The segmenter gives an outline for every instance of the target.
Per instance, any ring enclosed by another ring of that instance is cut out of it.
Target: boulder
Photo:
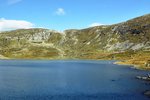
[[[149,98],[150,96],[150,90],[146,90],[144,93],[144,95],[148,96]]]

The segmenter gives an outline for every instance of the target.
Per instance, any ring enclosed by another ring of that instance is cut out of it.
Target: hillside
[[[4,32],[0,32],[0,58],[23,59],[111,59],[122,60],[125,62],[119,62],[122,64],[133,64],[141,66],[143,68],[150,69],[150,14],[148,14],[122,23],[111,25],[106,25],[94,27],[92,27],[85,29],[78,30],[74,29],[66,30],[63,33],[52,30],[46,29],[37,28],[33,29],[23,29]]]

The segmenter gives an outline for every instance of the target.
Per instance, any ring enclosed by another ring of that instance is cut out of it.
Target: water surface
[[[149,72],[134,69],[126,66],[113,64],[114,61],[81,61],[77,60],[73,61],[72,60],[68,61],[58,61],[38,60],[0,60],[0,100],[149,100],[149,98],[143,95],[142,92],[150,88],[150,83],[136,79],[135,76],[140,75],[145,75]]]

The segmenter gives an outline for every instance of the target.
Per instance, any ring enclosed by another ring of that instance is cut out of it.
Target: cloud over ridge
[[[90,27],[98,26],[105,25],[97,22],[93,23],[88,26]]]
[[[17,29],[24,29],[33,28],[34,24],[30,22],[23,20],[8,20],[4,18],[0,18],[0,31],[12,30]]]

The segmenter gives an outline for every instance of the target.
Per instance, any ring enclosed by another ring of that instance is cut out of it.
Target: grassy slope
[[[82,59],[86,59],[101,60],[118,60],[120,61],[115,63],[117,64],[121,64],[130,65],[134,65],[136,68],[141,69],[150,70],[150,51],[142,51],[138,50],[140,51],[134,51],[118,52],[114,53],[108,52],[94,52],[88,53],[83,56],[79,57]]]

